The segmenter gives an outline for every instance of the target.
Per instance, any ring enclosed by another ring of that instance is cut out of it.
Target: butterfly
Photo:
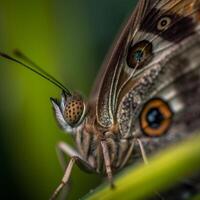
[[[200,112],[199,100],[200,90],[200,39],[199,35],[200,21],[200,0],[140,0],[115,42],[104,62],[101,68],[88,100],[86,101],[79,93],[71,92],[62,84],[49,74],[32,62],[19,51],[15,52],[17,56],[33,66],[31,67],[16,59],[1,52],[1,56],[18,63],[28,68],[59,87],[62,91],[61,99],[51,98],[55,116],[59,126],[73,137],[76,144],[76,149],[63,142],[58,145],[61,152],[66,154],[71,158],[66,169],[61,183],[52,195],[51,199],[55,199],[64,186],[68,183],[72,169],[75,163],[82,168],[88,171],[103,174],[107,176],[111,186],[114,188],[113,175],[128,165],[136,162],[137,160],[142,159],[147,163],[147,156],[173,143],[190,136],[194,131],[200,128],[199,122]]]

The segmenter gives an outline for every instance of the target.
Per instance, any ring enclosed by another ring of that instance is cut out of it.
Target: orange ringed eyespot
[[[152,99],[145,104],[141,112],[140,117],[140,125],[142,130],[145,135],[153,137],[160,136],[161,136],[166,133],[170,126],[172,121],[173,113],[171,109],[167,103],[161,99],[159,98],[155,98],[153,99]]]

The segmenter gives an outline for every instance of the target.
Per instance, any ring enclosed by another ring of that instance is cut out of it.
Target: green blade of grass
[[[151,158],[148,165],[140,164],[136,166],[131,166],[116,178],[115,181],[116,188],[113,190],[111,190],[108,184],[104,184],[83,198],[85,200],[97,200],[102,199],[106,200],[121,199],[132,200],[145,199],[153,195],[158,191],[165,189],[174,184],[183,177],[188,176],[193,173],[199,171],[200,167],[200,136],[196,136],[192,138],[171,147],[163,151]]]

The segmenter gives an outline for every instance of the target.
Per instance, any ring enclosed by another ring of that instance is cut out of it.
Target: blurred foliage
[[[81,91],[87,97],[101,63],[121,24],[130,13],[134,6],[135,0],[111,0],[107,1],[87,0],[83,1],[73,0],[33,0],[29,1],[23,0],[0,0],[0,50],[6,52],[11,52],[14,48],[18,48],[46,70],[62,81],[69,89]],[[56,124],[53,116],[49,99],[50,96],[60,96],[60,91],[49,83],[43,80],[39,77],[15,64],[0,59],[0,93],[1,91],[0,106],[0,176],[1,186],[0,199],[47,199],[59,182],[63,173],[57,158],[55,147],[59,140],[63,140],[71,144],[73,143],[72,139],[64,134],[59,129]],[[94,187],[100,182],[100,178],[95,175],[88,175],[75,168],[72,175],[73,186],[71,195],[71,199],[77,199]]]

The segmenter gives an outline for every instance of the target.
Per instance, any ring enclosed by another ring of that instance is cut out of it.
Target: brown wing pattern
[[[90,104],[96,107],[96,112],[98,123],[105,127],[111,126],[115,120],[115,113],[119,103],[124,95],[134,87],[140,74],[148,67],[164,58],[160,55],[166,56],[166,52],[170,53],[172,47],[175,48],[183,40],[187,37],[197,32],[200,18],[200,0],[141,0],[132,14],[128,22],[117,40],[117,41],[103,65],[94,88],[91,95]],[[137,65],[131,69],[127,64],[127,56],[130,46],[134,47],[139,41],[148,40],[153,46],[152,58],[140,68]],[[162,30],[162,23],[167,23],[162,19],[166,19],[170,20],[169,26]]]
[[[114,109],[112,99],[115,94],[113,94],[114,92],[113,85],[116,84],[117,74],[120,74],[119,63],[124,51],[125,51],[128,39],[130,35],[130,31],[138,25],[141,18],[141,14],[144,12],[139,11],[144,9],[145,3],[146,2],[142,1],[136,6],[136,8],[131,15],[128,21],[115,41],[113,46],[110,50],[105,60],[97,77],[96,82],[92,90],[89,102],[90,106],[90,112],[95,111],[97,112],[90,115],[97,115],[98,122],[103,126],[109,126],[113,121],[113,111]]]

